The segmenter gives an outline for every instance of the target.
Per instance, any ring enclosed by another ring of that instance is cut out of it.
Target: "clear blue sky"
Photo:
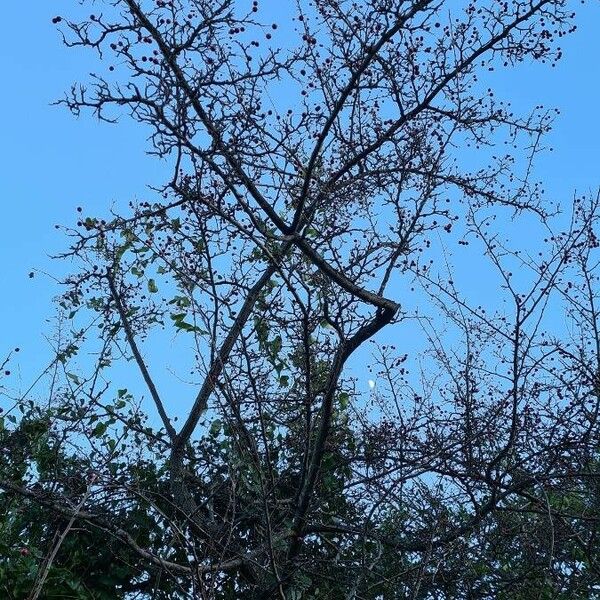
[[[82,204],[88,213],[105,214],[113,203],[124,206],[130,198],[144,198],[147,183],[160,183],[160,169],[153,158],[145,156],[144,131],[125,119],[117,127],[99,123],[89,114],[75,119],[63,108],[50,106],[75,80],[85,80],[88,72],[93,69],[93,56],[87,52],[65,49],[51,21],[52,15],[72,13],[77,5],[76,0],[55,0],[51,2],[4,2],[2,9],[0,48],[3,88],[0,98],[1,140],[0,153],[0,201],[2,205],[0,224],[0,253],[2,257],[0,309],[1,355],[16,346],[22,347],[20,358],[24,385],[49,358],[49,350],[41,334],[50,332],[47,320],[53,315],[52,298],[58,290],[52,279],[39,273],[31,280],[27,274],[34,269],[59,274],[65,267],[49,260],[48,256],[67,247],[63,232],[54,229],[54,223],[71,224],[76,220],[75,208]],[[561,42],[565,55],[556,69],[526,66],[499,76],[498,95],[512,100],[516,108],[527,108],[539,103],[561,109],[562,113],[549,140],[555,151],[539,158],[537,174],[545,181],[549,197],[568,200],[576,188],[580,193],[600,186],[600,116],[598,107],[600,94],[600,10],[595,2],[577,6],[579,31]]]

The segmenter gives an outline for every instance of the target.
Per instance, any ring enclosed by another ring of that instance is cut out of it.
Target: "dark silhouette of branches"
[[[8,459],[0,474],[7,538],[19,531],[40,556],[20,553],[10,565],[37,565],[38,586],[67,586],[100,599],[104,584],[122,598],[590,598],[597,594],[599,352],[597,231],[598,197],[579,196],[558,211],[546,201],[533,167],[555,112],[540,106],[522,117],[494,93],[493,72],[529,60],[553,65],[561,56],[558,40],[576,29],[569,3],[560,0],[459,2],[386,0],[298,2],[290,19],[256,2],[185,0],[82,2],[94,15],[54,18],[66,46],[96,51],[102,67],[86,85],[75,85],[60,103],[77,115],[86,110],[111,123],[128,116],[149,131],[149,152],[173,166],[169,181],[123,213],[99,216],[81,214],[66,255],[75,265],[59,304],[72,337],[59,340],[52,398],[47,404],[20,399],[21,417],[6,421],[0,440]],[[352,365],[360,361],[371,368],[371,390],[363,394]],[[488,287],[481,305],[473,278]],[[95,552],[106,578],[91,563]]]

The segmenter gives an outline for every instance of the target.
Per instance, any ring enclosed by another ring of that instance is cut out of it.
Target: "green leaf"
[[[213,436],[217,436],[220,432],[222,427],[222,422],[220,419],[216,419],[211,425],[209,430],[211,435]]]
[[[95,437],[99,438],[106,432],[108,425],[105,423],[101,422],[96,425],[92,431],[92,433]]]
[[[349,399],[349,394],[345,392],[343,392],[339,394],[339,401],[340,407],[343,411],[344,410],[348,407]]]
[[[67,373],[67,377],[73,381],[74,381],[74,383],[78,385],[81,383],[77,375],[76,375],[72,373]]]
[[[152,278],[148,280],[148,289],[150,293],[154,293],[158,292],[158,288],[156,283],[154,279],[153,280]]]
[[[281,336],[278,335],[272,340],[271,345],[271,350],[274,356],[278,355],[282,347],[282,340]]]

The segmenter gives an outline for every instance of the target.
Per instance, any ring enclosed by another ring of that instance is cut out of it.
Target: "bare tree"
[[[121,541],[133,566],[133,587],[119,589],[146,597],[253,598],[470,598],[591,597],[600,583],[596,558],[599,343],[597,311],[597,198],[575,198],[570,224],[547,203],[531,169],[554,112],[541,106],[521,117],[494,94],[490,72],[532,59],[551,64],[561,57],[557,39],[575,29],[568,2],[555,0],[458,2],[317,0],[296,5],[292,19],[276,20],[256,2],[188,0],[118,0],[88,3],[96,12],[83,20],[55,17],[66,45],[96,50],[103,66],[87,86],[75,85],[62,102],[76,114],[88,109],[109,122],[126,113],[149,130],[149,151],[173,166],[171,179],[124,215],[81,216],[67,256],[78,263],[60,302],[74,337],[61,339],[56,361],[65,374],[49,415],[51,436],[61,453],[74,456],[94,475],[72,486],[58,475],[0,482],[6,493],[30,499],[49,513]],[[459,286],[465,260],[451,264],[453,251],[469,254],[474,269],[489,269],[503,305],[479,307]],[[191,399],[174,398],[161,345],[174,338]],[[353,355],[372,361],[376,386],[366,400],[347,366]],[[133,372],[145,386],[150,405],[125,389]],[[518,248],[523,226],[548,238]],[[77,372],[70,364],[85,355]]]

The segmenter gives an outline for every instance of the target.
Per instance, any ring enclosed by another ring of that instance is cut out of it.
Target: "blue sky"
[[[51,332],[47,321],[54,313],[52,299],[59,290],[51,278],[38,272],[32,280],[27,275],[32,269],[57,275],[67,266],[50,260],[49,256],[67,248],[68,243],[63,232],[54,228],[55,223],[70,225],[76,221],[76,206],[82,206],[90,213],[105,213],[113,204],[122,205],[132,198],[143,198],[147,184],[158,181],[156,161],[146,156],[144,132],[127,121],[116,127],[100,123],[88,115],[76,119],[64,108],[50,105],[77,79],[84,79],[93,66],[93,55],[88,52],[69,51],[63,47],[51,18],[76,6],[76,2],[64,0],[59,2],[9,3],[3,8],[4,16],[0,41],[0,59],[7,91],[0,96],[0,113],[2,117],[2,144],[0,148],[0,199],[3,217],[0,223],[0,255],[3,259],[0,319],[2,354],[16,346],[21,347],[20,360],[25,384],[49,358],[49,349],[41,334]]]
[[[89,114],[76,119],[63,108],[50,105],[76,80],[85,80],[94,63],[94,56],[86,51],[65,49],[51,21],[53,15],[72,12],[77,3],[73,0],[59,0],[51,2],[12,2],[4,4],[0,40],[0,60],[5,88],[0,97],[1,132],[0,161],[0,200],[2,207],[0,226],[0,252],[3,267],[1,274],[3,293],[0,297],[0,356],[16,346],[20,347],[20,369],[13,369],[13,376],[26,385],[51,356],[42,334],[51,332],[47,321],[53,314],[52,298],[59,291],[52,278],[42,273],[60,274],[66,266],[50,260],[48,256],[66,249],[68,243],[63,232],[54,228],[55,223],[72,224],[76,219],[76,206],[83,206],[88,214],[104,214],[115,204],[123,207],[131,198],[143,198],[148,184],[159,183],[163,167],[145,153],[144,131],[125,119],[117,127],[99,123]],[[598,113],[600,85],[600,38],[598,34],[600,14],[595,4],[578,5],[578,32],[562,41],[565,56],[555,69],[523,66],[497,76],[498,96],[510,98],[517,109],[526,109],[540,103],[562,109],[548,142],[555,150],[539,158],[537,174],[545,182],[549,198],[569,200],[575,190],[583,193],[600,186],[600,117]],[[39,271],[32,280],[27,275],[32,270]]]

